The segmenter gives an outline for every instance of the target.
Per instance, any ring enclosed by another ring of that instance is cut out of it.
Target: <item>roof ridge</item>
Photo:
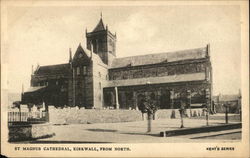
[[[70,63],[65,63],[61,64],[57,64],[49,65],[38,66],[40,67],[44,67],[55,66],[64,65],[68,65]]]
[[[102,18],[101,18],[96,26],[93,30],[92,32],[102,31],[105,30],[104,24]]]
[[[132,56],[122,57],[114,58],[117,59],[122,59],[126,58],[137,57],[151,55],[167,54],[168,54],[180,52],[182,52],[196,50],[207,48],[205,47],[198,47],[200,48],[187,49],[174,51],[166,52],[157,53],[153,53],[141,55],[136,55]]]

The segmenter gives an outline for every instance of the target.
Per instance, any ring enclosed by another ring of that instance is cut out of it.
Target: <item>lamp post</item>
[[[225,108],[225,123],[228,124],[228,105],[223,104],[223,105]]]
[[[242,121],[242,111],[240,107],[239,111],[240,117],[240,121]]]
[[[170,93],[171,107],[172,111],[171,115],[171,119],[175,118],[174,104],[174,91],[172,90],[171,89]]]
[[[189,103],[190,117],[192,117],[191,104],[191,90],[187,90],[187,96]]]
[[[184,110],[183,102],[181,100],[181,106],[179,110],[180,114],[181,122],[181,127],[179,128],[184,128],[183,116]]]
[[[205,90],[206,100],[206,109],[207,107],[206,112],[206,122],[207,126],[209,126],[209,122],[208,124],[209,120],[209,113],[210,105],[209,107],[210,101],[210,93],[209,89],[207,89]]]
[[[148,110],[150,109],[147,109],[148,121],[148,127],[147,132],[151,132],[151,123],[152,125],[151,112]],[[150,84],[150,83],[148,80],[146,83],[146,90],[150,89],[148,88]],[[150,104],[149,101],[150,103],[149,99],[146,99],[147,104]],[[150,97],[146,95],[146,98],[148,98]]]

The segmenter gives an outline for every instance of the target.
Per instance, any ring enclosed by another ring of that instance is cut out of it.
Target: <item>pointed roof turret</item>
[[[72,61],[72,52],[70,47],[69,49],[69,63],[73,62]]]
[[[99,22],[93,31],[94,32],[101,31],[105,30],[104,23],[103,25],[102,15]]]
[[[24,94],[24,84],[22,82],[22,94]]]

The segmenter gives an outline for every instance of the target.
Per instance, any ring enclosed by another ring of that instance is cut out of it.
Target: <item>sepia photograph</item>
[[[215,156],[220,157],[247,157],[249,153],[249,104],[248,93],[249,71],[248,36],[248,1],[215,1],[211,3],[204,1],[189,3],[185,1],[158,1],[154,3],[147,1],[130,2],[84,1],[44,1],[1,1],[1,56],[1,154],[8,157],[42,157],[46,156],[67,157],[105,156],[128,157],[133,156],[156,157],[182,157],[199,155],[203,157]],[[178,148],[183,148],[183,154],[178,152]]]

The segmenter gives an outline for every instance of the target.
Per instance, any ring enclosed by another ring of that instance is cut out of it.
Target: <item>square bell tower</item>
[[[110,65],[112,61],[112,59],[116,57],[116,34],[111,33],[108,29],[108,28],[107,24],[105,29],[104,24],[101,15],[99,22],[92,32],[87,32],[87,29],[86,32],[86,37],[87,41],[86,46],[87,44],[87,49],[91,50],[91,43],[93,46],[93,53],[99,55],[103,62],[104,63],[108,65]]]

